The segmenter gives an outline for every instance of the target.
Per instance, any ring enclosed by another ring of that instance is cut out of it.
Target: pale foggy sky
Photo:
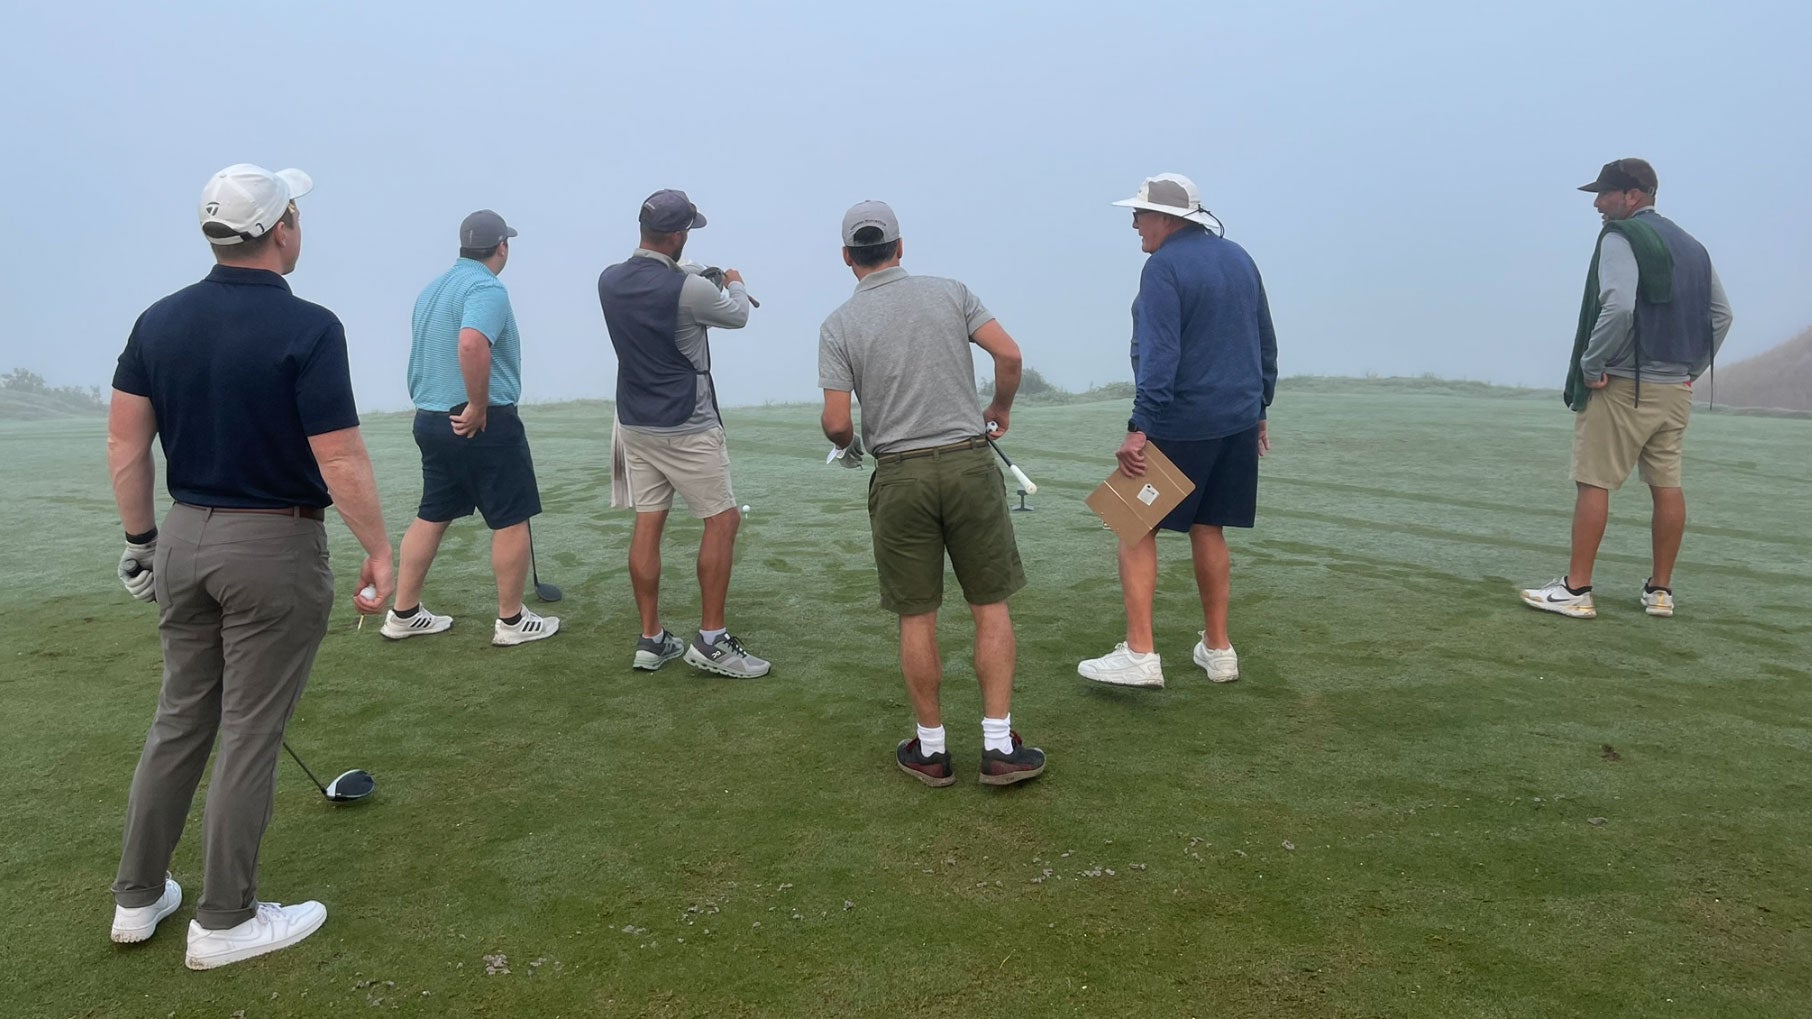
[[[887,199],[901,216],[908,270],[964,279],[1052,381],[1071,389],[1128,377],[1129,308],[1142,259],[1127,211],[1108,206],[1157,171],[1187,173],[1266,275],[1285,374],[1432,374],[1559,387],[1597,221],[1581,185],[1612,157],[1643,155],[1660,173],[1659,207],[1708,244],[1737,314],[1724,361],[1758,353],[1812,325],[1812,137],[1800,108],[1812,90],[1804,48],[1812,20],[1804,4],[1374,3],[1358,9],[1298,3],[852,3],[504,4],[403,0],[278,4],[192,0],[172,3],[13,3],[1,14],[13,84],[0,112],[0,222],[10,243],[1,285],[8,318],[0,369],[31,368],[56,385],[106,385],[128,329],[146,304],[204,275],[212,261],[194,218],[200,187],[217,168],[240,160],[308,170],[317,187],[303,202],[305,252],[291,285],[345,320],[360,407],[405,408],[410,309],[419,288],[453,261],[460,218],[493,207],[521,231],[505,274],[524,338],[524,400],[611,395],[615,368],[594,293],[597,272],[633,249],[639,201],[657,187],[685,188],[712,222],[690,239],[689,256],[742,270],[763,305],[743,332],[714,331],[718,386],[725,405],[816,399],[816,328],[854,285],[837,252],[841,212],[862,198]]]

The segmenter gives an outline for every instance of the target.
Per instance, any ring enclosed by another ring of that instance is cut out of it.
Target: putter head
[[[343,773],[326,785],[324,794],[328,800],[336,803],[360,801],[368,797],[375,791],[375,781],[369,773],[359,768]]]

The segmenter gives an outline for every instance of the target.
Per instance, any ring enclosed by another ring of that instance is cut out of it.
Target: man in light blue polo
[[[560,620],[535,614],[524,606],[522,597],[530,566],[529,521],[541,508],[530,452],[516,406],[520,393],[520,340],[506,289],[497,277],[509,259],[510,239],[518,233],[488,208],[471,214],[461,224],[458,262],[426,287],[415,304],[408,381],[415,407],[414,438],[422,454],[423,492],[418,515],[403,538],[395,602],[380,631],[384,637],[395,640],[447,631],[454,619],[432,613],[421,604],[420,595],[441,540],[451,520],[479,511],[493,532],[492,557],[499,605],[491,643],[504,647],[540,640],[557,633]]]

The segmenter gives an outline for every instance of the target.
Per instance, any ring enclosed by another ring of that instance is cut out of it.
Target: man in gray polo
[[[256,899],[259,847],[272,815],[278,750],[325,633],[334,593],[322,511],[332,503],[366,552],[353,604],[364,614],[378,613],[394,591],[395,575],[370,461],[357,424],[343,327],[331,311],[293,296],[284,278],[300,259],[302,236],[296,200],[313,187],[307,173],[237,164],[218,173],[201,193],[200,222],[218,263],[204,280],[158,301],[139,317],[119,358],[109,416],[108,460],[127,543],[118,573],[129,594],[158,604],[164,671],[159,704],[130,788],[111,939],[123,943],[144,942],[181,903],[183,890],[166,872],[217,735],[219,745],[202,821],[203,886],[187,936],[186,965],[194,970],[217,967],[294,945],[323,925],[327,910],[316,901],[284,906]],[[152,438],[161,438],[172,506],[159,530],[155,522]]]
[[[954,280],[910,275],[900,266],[903,249],[897,218],[886,203],[866,200],[850,209],[843,220],[843,259],[858,280],[855,294],[823,322],[819,351],[823,433],[849,458],[858,457],[851,394],[861,401],[862,445],[875,454],[876,466],[869,493],[869,513],[882,607],[899,616],[900,662],[916,718],[917,734],[895,747],[898,768],[931,787],[949,786],[956,780],[940,712],[942,661],[936,632],[946,553],[968,603],[975,628],[974,662],[983,701],[980,783],[1001,786],[1037,777],[1045,767],[1044,753],[1023,743],[1010,725],[1016,640],[1006,600],[1026,583],[1004,495],[1004,481],[984,435],[1004,435],[1022,372],[1018,346],[968,288]],[[991,355],[995,371],[994,398],[985,411],[977,404],[971,343]]]
[[[683,191],[663,190],[650,195],[639,210],[640,243],[627,260],[604,269],[598,280],[599,299],[618,362],[613,458],[613,506],[630,505],[637,511],[628,562],[642,627],[632,665],[651,672],[677,656],[700,670],[738,678],[756,678],[770,672],[770,663],[750,653],[726,627],[726,601],[740,516],[730,484],[726,442],[710,372],[709,326],[738,330],[747,323],[751,303],[738,270],[726,270],[722,289],[703,276],[687,273],[678,265],[690,231],[707,223]],[[701,624],[691,641],[666,631],[659,613],[660,542],[675,491],[705,524],[696,563],[701,597]]]

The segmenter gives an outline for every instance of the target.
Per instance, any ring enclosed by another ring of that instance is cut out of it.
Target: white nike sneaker
[[[1210,649],[1205,646],[1205,631],[1199,631],[1202,638],[1193,649],[1192,657],[1194,662],[1205,669],[1210,680],[1216,683],[1227,683],[1239,680],[1238,656],[1232,646],[1222,649]]]
[[[520,618],[515,624],[506,624],[500,619],[495,620],[492,644],[496,646],[512,646],[548,638],[554,635],[559,629],[560,621],[558,617],[542,617],[523,606]]]
[[[1145,688],[1161,689],[1164,685],[1160,655],[1154,651],[1145,653],[1132,652],[1125,642],[1121,642],[1110,652],[1102,657],[1080,661],[1077,672],[1084,678],[1107,684]]]
[[[111,940],[117,943],[136,943],[144,941],[151,937],[160,921],[181,907],[182,889],[175,880],[167,875],[165,888],[161,897],[151,905],[132,908],[117,906],[111,928]]]
[[[1524,603],[1533,608],[1577,618],[1588,619],[1595,618],[1596,614],[1591,590],[1576,595],[1567,588],[1565,576],[1553,580],[1542,587],[1522,590],[1520,594]]]
[[[418,604],[416,614],[406,618],[398,616],[393,609],[388,611],[380,632],[383,637],[393,640],[399,640],[415,636],[435,634],[448,630],[453,624],[453,617],[434,614],[423,605]]]
[[[1660,588],[1650,591],[1645,585],[1641,598],[1641,603],[1648,615],[1659,617],[1670,617],[1674,615],[1675,602],[1671,588]]]
[[[268,902],[258,902],[255,916],[234,927],[221,930],[206,930],[193,920],[189,927],[185,965],[191,970],[205,970],[252,958],[292,946],[307,938],[324,924],[327,914],[323,904],[312,900],[289,906]]]

